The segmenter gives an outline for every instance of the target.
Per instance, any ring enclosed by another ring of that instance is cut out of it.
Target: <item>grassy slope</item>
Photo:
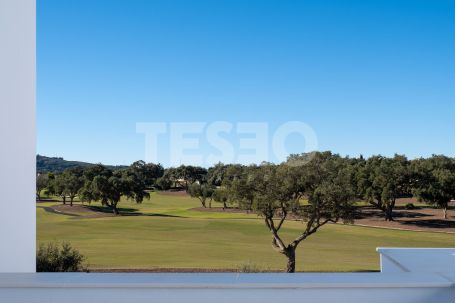
[[[184,197],[153,194],[151,200],[139,205],[129,201],[121,201],[120,207],[136,209],[144,216],[129,216],[83,219],[45,212],[41,207],[37,209],[37,224],[38,242],[59,241],[68,241],[88,257],[89,266],[93,268],[138,268],[143,269],[159,267],[166,268],[211,268],[234,269],[245,263],[253,263],[264,269],[279,270],[284,268],[286,258],[271,249],[271,238],[261,219],[255,215],[201,212],[188,210],[199,206],[198,200]],[[448,234],[389,230],[361,227],[337,225],[328,225],[302,243],[298,250],[297,261],[297,271],[355,271],[379,269],[379,259],[375,249],[378,246],[423,247],[455,247],[455,236]],[[287,222],[283,231],[284,239],[291,240],[302,228],[302,222]],[[42,206],[57,204],[56,202],[38,204]]]

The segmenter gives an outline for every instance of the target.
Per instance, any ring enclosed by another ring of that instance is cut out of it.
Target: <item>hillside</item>
[[[77,161],[71,161],[65,160],[60,157],[48,157],[40,155],[36,155],[36,168],[38,173],[55,172],[62,172],[68,168],[79,167],[85,167],[90,166],[95,164],[92,163],[83,162]],[[125,166],[106,166],[112,169],[120,169],[125,168]]]

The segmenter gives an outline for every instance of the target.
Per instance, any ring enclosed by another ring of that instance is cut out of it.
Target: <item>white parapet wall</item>
[[[124,302],[215,302],[219,303],[228,302],[285,302],[315,300],[319,303],[332,302],[368,303],[400,302],[398,303],[424,302],[455,303],[455,273],[453,260],[455,249],[419,249],[397,248],[378,248],[381,258],[381,273],[306,273],[286,274],[274,273],[262,274],[204,273],[185,274],[171,273],[35,273],[0,274],[0,302],[36,302],[45,303],[49,302],[70,303],[107,302],[111,303]]]
[[[377,250],[380,254],[381,272],[384,273],[401,273],[405,272],[434,273],[451,273],[455,272],[455,248],[377,248]]]
[[[72,303],[107,302],[111,303],[124,302],[164,302],[168,303],[179,302],[207,302],[228,303],[237,302],[303,302],[316,301],[320,303],[330,302],[371,303],[397,302],[401,303],[414,302],[425,302],[452,303],[455,299],[455,282],[449,278],[435,274],[397,273],[392,274],[376,273],[342,273],[318,274],[308,273],[286,274],[218,274],[146,274],[132,273],[128,274],[72,273],[40,274],[0,274],[0,302],[16,302],[45,303],[49,302]]]

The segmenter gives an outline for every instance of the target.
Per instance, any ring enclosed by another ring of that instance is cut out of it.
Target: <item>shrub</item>
[[[248,261],[245,263],[240,264],[237,268],[237,271],[240,273],[258,273],[270,271],[269,269],[264,269],[259,266],[256,264],[249,261]]]
[[[405,209],[410,210],[416,209],[417,207],[412,203],[408,203],[405,205]]]
[[[73,272],[84,271],[85,269],[83,265],[85,258],[78,250],[72,248],[70,244],[65,242],[60,245],[53,243],[48,243],[47,245],[41,244],[37,252],[36,263],[37,268],[37,272]]]

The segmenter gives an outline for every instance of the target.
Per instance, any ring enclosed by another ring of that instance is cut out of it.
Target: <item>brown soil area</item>
[[[446,232],[455,233],[455,210],[448,210],[448,219],[444,220],[442,216],[442,210],[431,208],[420,208],[412,210],[407,210],[403,208],[397,208],[394,212],[394,221],[390,222],[386,222],[381,212],[371,207],[363,207],[355,220],[354,225],[361,225],[385,228],[389,228],[409,230],[419,231]]]
[[[383,228],[388,228],[408,230],[455,233],[455,210],[448,210],[448,219],[444,221],[442,210],[427,206],[409,210],[404,208],[406,204],[411,203],[416,206],[423,203],[418,202],[416,198],[403,198],[396,201],[396,207],[394,211],[394,221],[390,222],[385,221],[381,211],[369,206],[362,207],[360,212],[355,219],[354,225],[362,225]],[[452,202],[450,206],[454,206]]]
[[[84,213],[92,213],[95,212],[84,205],[78,204],[73,204],[73,206],[71,206],[68,204],[57,204],[59,205],[55,205],[51,206],[55,211],[65,213],[65,212]]]
[[[244,210],[242,210],[237,208],[233,208],[231,207],[223,209],[222,207],[214,207],[210,208],[199,207],[190,209],[191,210],[197,211],[212,212],[216,212],[235,213],[245,213],[243,214],[250,213],[254,213],[252,212],[247,212]]]
[[[189,194],[184,190],[170,190],[166,191],[157,191],[157,193],[161,195],[172,196],[186,196]]]
[[[409,197],[411,198],[405,198],[397,199],[396,201],[396,205],[399,206],[403,206],[409,203],[416,204],[421,203],[419,202],[418,202],[416,198],[415,198]]]

